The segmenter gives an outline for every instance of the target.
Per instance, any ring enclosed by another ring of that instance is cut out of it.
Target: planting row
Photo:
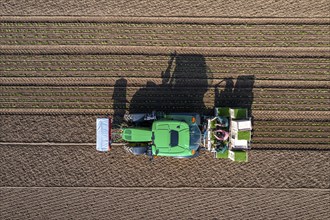
[[[208,34],[214,33],[215,34],[224,33],[224,31],[246,31],[251,33],[261,31],[267,31],[280,33],[284,31],[284,34],[292,33],[302,35],[308,33],[313,33],[309,31],[313,31],[330,32],[327,28],[329,24],[324,22],[321,24],[291,24],[287,22],[284,24],[208,24],[201,24],[167,23],[145,23],[123,22],[10,22],[0,21],[0,27],[3,27],[2,32],[6,30],[5,28],[19,29],[40,30],[51,30],[55,29],[71,31],[75,32],[80,29],[92,32],[98,32],[98,29],[105,30],[111,30],[115,32],[130,32],[133,30],[137,30],[143,33],[162,33],[183,34],[204,33],[206,30]],[[165,30],[167,32],[161,32]],[[259,32],[260,34],[264,32]]]
[[[119,40],[114,40],[110,38],[106,39],[94,40],[85,40],[81,39],[73,40],[58,40],[61,38],[47,39],[37,38],[29,40],[21,39],[16,38],[12,36],[8,36],[8,40],[0,40],[0,43],[4,45],[100,45],[123,46],[156,46],[167,47],[171,46],[186,47],[326,47],[330,46],[330,42],[326,40],[322,41],[319,39],[314,42],[308,41],[310,40],[304,41],[297,40],[295,41],[284,41],[282,40],[276,41],[264,38],[265,39],[256,39],[248,41],[241,41],[241,39],[236,39],[226,40],[225,38],[223,42],[219,40],[218,42],[212,40],[199,42],[195,40],[188,41],[182,40],[181,42],[178,40],[167,41],[165,40],[144,40],[146,41],[140,40],[140,41],[131,39]]]
[[[18,61],[28,64],[30,62],[40,62],[44,65],[55,62],[55,65],[62,65],[64,64],[69,65],[70,61],[76,64],[82,63],[83,64],[94,65],[92,63],[105,65],[111,63],[118,65],[125,63],[133,63],[138,64],[142,63],[146,65],[153,62],[158,65],[166,65],[171,56],[171,52],[167,55],[149,55],[127,54],[123,55],[119,54],[82,54],[84,55],[76,54],[69,54],[71,55],[63,54],[31,54],[7,55],[3,56],[0,62],[11,61],[9,62]],[[185,60],[189,61],[189,63],[199,61],[202,55],[205,60],[206,64],[213,63],[212,65],[245,65],[260,65],[265,64],[273,65],[285,63],[287,65],[295,64],[298,66],[306,64],[310,65],[317,64],[323,64],[330,65],[330,62],[328,58],[312,57],[263,57],[257,56],[253,57],[239,56],[204,56],[201,54],[197,55],[189,54],[182,54]]]
[[[53,60],[57,58],[56,56],[52,59],[42,61],[40,60],[25,60],[22,55],[23,61],[18,59],[14,61],[5,61],[6,58],[0,61],[1,71],[23,71],[26,67],[26,71],[32,71],[36,70],[41,71],[49,70],[54,71],[65,71],[68,67],[67,71],[88,70],[88,71],[92,70],[96,71],[109,70],[103,68],[128,68],[126,69],[133,68],[131,71],[139,67],[143,70],[157,70],[160,68],[167,68],[169,57],[167,59],[159,60],[148,59],[140,60],[124,56],[121,57],[116,60],[112,59],[100,61],[100,60],[86,60],[82,59],[81,61],[70,60],[71,56],[67,57],[66,60]],[[271,68],[274,69],[279,69],[289,71],[295,70],[302,71],[310,70],[308,71],[330,69],[330,64],[329,60],[321,59],[316,60],[316,59],[309,63],[308,60],[304,60],[288,59],[284,61],[280,58],[273,58],[273,60],[261,60],[257,58],[253,60],[241,59],[234,61],[223,59],[213,60],[209,60],[208,57],[203,57],[199,56],[199,61],[197,55],[195,59],[191,56],[180,55],[179,59],[183,59],[187,62],[186,64],[187,68],[196,68],[197,65],[201,65],[202,60],[210,69],[217,71],[219,69],[229,69],[233,68],[237,69],[244,68],[252,68],[258,71]],[[173,61],[174,66],[178,64]],[[181,60],[177,60],[179,65]],[[112,71],[117,69],[108,69]],[[286,66],[283,66],[284,62]]]
[[[54,68],[53,71],[57,70],[56,68],[74,68],[92,68],[87,70],[104,70],[102,67],[122,67],[126,66],[126,68],[133,67],[143,67],[147,70],[159,69],[159,67],[167,67],[170,57],[161,60],[153,59],[153,57],[139,60],[133,57],[120,56],[115,60],[111,58],[107,60],[89,60],[82,58],[81,61],[72,60],[69,58],[75,58],[70,56],[66,57],[66,60],[53,60],[59,57],[56,56],[52,57],[48,60],[40,61],[42,60],[26,60],[23,55],[20,62],[19,57],[14,61],[5,61],[5,56],[0,62],[2,71],[14,70],[18,67],[23,67],[34,68]],[[274,58],[271,60],[267,60],[255,58],[253,60],[249,59],[238,59],[235,61],[218,58],[212,60],[208,58],[196,55],[195,59],[192,55],[180,55],[177,62],[173,62],[173,65],[180,64],[180,61],[186,61],[187,68],[190,67],[194,68],[195,67],[203,62],[211,69],[228,68],[244,68],[265,69],[271,68],[276,69],[280,68],[281,65],[283,69],[288,71],[297,70],[329,69],[330,61],[320,58],[309,61],[308,59],[304,60],[291,59],[289,58],[285,61],[281,58]],[[103,59],[102,55],[99,59]],[[285,62],[286,66],[282,66]],[[75,70],[77,69],[70,69]]]
[[[223,88],[227,91],[234,89],[241,89],[243,88],[252,90],[252,88],[257,88],[286,89],[290,90],[295,89],[313,89],[322,91],[329,88],[329,84],[328,81],[311,81],[295,80],[291,81],[287,80],[256,80],[250,75],[244,75],[234,79],[230,78],[225,80],[217,79],[208,80],[207,78],[197,78],[193,79],[187,78],[175,78],[171,80],[168,78],[160,79],[162,78],[149,78],[131,77],[126,79],[122,77],[84,77],[80,78],[76,77],[47,77],[43,78],[39,77],[2,77],[0,85],[5,86],[49,86],[56,87],[61,86],[65,87],[70,86],[77,86],[81,87],[85,86],[90,87],[114,87],[118,88],[139,87],[145,87],[149,92],[153,89],[165,89],[174,88],[183,90],[188,84],[191,89],[195,87],[205,91],[209,88]]]
[[[99,71],[92,68],[71,68],[69,69],[53,68],[32,68],[22,68],[22,71],[3,71],[0,73],[0,77],[54,77],[59,78],[74,77],[79,78],[102,77],[106,78],[113,77],[121,77],[128,78],[132,77],[139,78],[144,78],[161,77],[162,71],[129,70],[129,67],[125,70],[121,69],[110,68],[105,71]],[[263,71],[250,71],[254,73],[254,77],[259,80],[293,80],[316,81],[325,81],[329,79],[328,72],[327,70],[310,71],[301,72],[303,71],[271,71],[267,70]],[[204,75],[192,74],[197,71],[193,70],[190,78],[207,78],[208,81],[217,80],[223,80],[234,79],[245,75],[250,70],[220,70],[219,72],[211,71],[208,72]],[[186,78],[187,72],[180,72],[176,71],[175,75],[180,75]],[[19,68],[10,68],[14,70]],[[107,69],[106,67],[101,69]]]
[[[135,87],[126,87],[119,86],[120,93],[116,92],[117,88],[109,87],[61,87],[29,86],[30,87],[22,86],[2,86],[0,89],[0,98],[5,99],[11,98],[15,99],[45,99],[50,98],[55,100],[57,99],[70,100],[75,99],[95,101],[99,99],[119,99],[122,97],[132,98],[141,88]],[[230,93],[229,90],[224,91],[224,86],[218,87],[217,89],[208,87],[204,94],[204,98],[218,98],[216,92],[229,99],[253,97],[255,99],[263,100],[278,99],[288,99],[304,101],[305,100],[313,100],[326,101],[329,97],[329,89],[280,89],[258,88],[252,88],[253,95],[250,88],[241,88],[239,92]],[[188,97],[194,99],[196,88],[192,87],[188,87],[182,92],[182,88],[160,87],[150,87],[149,90],[148,96],[152,97],[156,97],[164,95],[173,96],[180,98]],[[250,96],[245,93],[251,92]]]
[[[235,78],[245,74],[253,75],[258,79],[263,79],[318,80],[323,81],[328,79],[328,75],[330,71],[330,64],[328,59],[322,58],[299,58],[254,58],[238,57],[236,60],[231,57],[205,57],[201,55],[179,55],[174,58],[170,56],[147,56],[143,57],[138,55],[134,56],[120,55],[116,56],[102,55],[95,56],[87,55],[87,57],[71,55],[57,55],[51,56],[47,55],[39,56],[21,56],[6,55],[0,63],[0,76],[7,77],[116,77],[120,76],[127,77],[156,77],[201,78],[216,79]],[[165,71],[167,75],[160,75]]]
[[[207,24],[203,25],[193,24],[143,24],[121,23],[56,23],[51,22],[47,23],[22,23],[2,22],[0,25],[2,31],[0,39],[1,44],[6,45],[99,45],[162,46],[203,47],[226,47],[247,46],[270,47],[276,46],[295,47],[318,47],[329,46],[328,36],[329,34],[329,25],[222,25],[213,25]]]

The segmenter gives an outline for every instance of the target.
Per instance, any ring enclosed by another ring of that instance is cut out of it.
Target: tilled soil
[[[130,3],[102,1],[79,1],[71,0],[54,4],[42,1],[19,3],[12,0],[1,5],[0,10],[0,60],[0,219],[48,218],[61,219],[76,218],[80,219],[103,218],[133,219],[150,218],[184,219],[189,218],[242,218],[261,219],[288,218],[329,219],[329,149],[329,51],[329,1],[249,1],[240,4],[235,1],[223,1],[220,8],[214,1],[165,1]],[[126,112],[146,112],[154,110],[169,112],[197,112],[211,115],[215,106],[247,107],[253,120],[253,143],[248,163],[234,163],[228,160],[215,160],[210,153],[202,152],[199,158],[189,159],[157,158],[151,163],[146,157],[129,155],[121,146],[115,146],[108,154],[95,151],[95,118],[112,115],[116,129],[123,124],[122,116]]]
[[[156,0],[152,2],[146,0],[134,1],[128,2],[124,0],[103,0],[99,1],[93,0],[86,0],[82,1],[76,0],[71,0],[67,1],[61,0],[57,4],[44,0],[21,2],[18,3],[16,0],[11,0],[2,5],[0,10],[0,14],[5,15],[35,15],[62,16],[60,15],[79,16],[91,15],[100,16],[146,16],[167,17],[176,16],[183,17],[187,16],[194,17],[261,17],[296,17],[300,18],[313,17],[329,17],[330,5],[328,1],[324,0],[317,1],[309,0],[280,0],[275,2],[271,0],[262,0],[238,2],[233,0],[216,2],[217,1],[180,0]]]
[[[23,186],[27,187],[42,186],[52,187],[57,186],[88,186],[136,187],[217,187],[260,188],[321,188],[326,189],[330,187],[330,181],[328,173],[330,151],[300,151],[280,150],[250,151],[249,163],[233,163],[232,161],[215,159],[211,153],[203,152],[199,157],[192,159],[178,159],[162,157],[156,158],[152,163],[146,156],[136,156],[129,154],[120,146],[114,146],[109,153],[98,153],[93,145],[87,146],[51,146],[7,145],[1,146],[1,170],[2,176],[0,186]]]
[[[169,24],[155,23],[156,22],[142,23],[105,23],[101,21],[96,23],[85,22],[81,23],[68,21],[64,23],[58,22],[40,22],[36,23],[32,22],[6,22],[0,23],[2,35],[0,42],[3,45],[87,45],[136,46],[197,47],[306,47],[324,47],[329,46],[328,36],[329,32],[325,24],[287,24],[283,27],[283,23],[277,24],[253,24],[254,20],[247,20],[242,24],[189,24],[175,23]]]
[[[109,217],[119,219],[179,219],[183,218],[196,219],[215,219],[221,218],[241,219],[243,215],[245,219],[290,219],[294,216],[295,219],[326,219],[330,216],[327,204],[329,203],[329,190],[287,190],[283,189],[279,190],[269,189],[235,189],[231,188],[223,189],[164,189],[142,188],[136,189],[132,188],[128,189],[116,188],[62,188],[12,188],[0,189],[0,193],[4,196],[0,198],[1,205],[0,210],[2,218],[19,219],[29,217],[33,219],[66,219],[74,217],[81,219],[89,219],[93,218],[102,219],[109,219]],[[15,204],[15,209],[11,209],[13,204]]]

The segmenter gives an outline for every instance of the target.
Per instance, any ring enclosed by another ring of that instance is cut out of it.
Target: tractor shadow
[[[244,75],[240,76],[236,79],[230,78],[225,78],[221,80],[215,78],[206,63],[204,55],[189,54],[181,55],[174,53],[170,55],[166,69],[161,72],[161,81],[155,77],[155,81],[148,81],[144,87],[140,89],[134,94],[129,102],[126,100],[130,99],[126,95],[127,80],[123,78],[116,81],[113,96],[114,120],[114,124],[121,124],[126,110],[130,113],[148,113],[153,111],[174,112],[196,112],[202,114],[213,114],[213,107],[227,106],[230,107],[243,107],[248,108],[251,116],[251,109],[253,101],[253,95],[254,75]],[[207,97],[204,96],[207,92]],[[128,109],[125,105],[128,104]]]
[[[249,116],[252,117],[253,92],[254,83],[255,79],[254,75],[242,75],[237,77],[237,79],[229,78],[224,78],[220,83],[215,85],[215,92],[214,107],[227,107],[236,108],[240,107],[243,108],[247,108]],[[223,87],[220,87],[222,83]]]
[[[149,112],[154,110],[168,112],[199,112],[205,109],[204,96],[208,89],[208,81],[207,68],[204,56],[200,55],[180,55],[172,54],[169,59],[167,68],[161,74],[161,84],[155,84],[155,82],[149,81],[146,86],[135,93],[130,102],[129,112],[132,113]]]

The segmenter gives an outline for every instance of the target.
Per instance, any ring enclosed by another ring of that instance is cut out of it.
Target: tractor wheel
[[[132,115],[127,113],[124,115],[124,121],[128,123],[132,123],[133,121]]]
[[[147,153],[147,147],[145,146],[125,146],[126,151],[135,155],[142,155]]]

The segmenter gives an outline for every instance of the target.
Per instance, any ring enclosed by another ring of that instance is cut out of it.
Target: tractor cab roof
[[[173,120],[160,120],[154,122],[152,126],[152,137],[154,145],[155,154],[162,156],[184,156],[192,154],[189,148],[190,138],[189,126],[186,122]]]

